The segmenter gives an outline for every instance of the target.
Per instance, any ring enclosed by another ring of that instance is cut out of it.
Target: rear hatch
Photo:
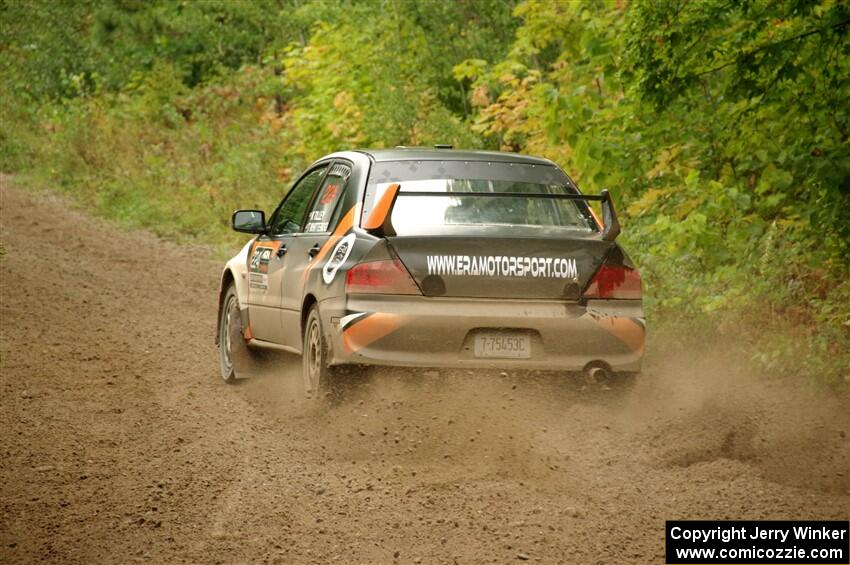
[[[426,296],[552,299],[577,300],[613,244],[594,237],[573,238],[482,236],[439,235],[435,236],[397,236],[388,238],[390,244]]]
[[[614,244],[603,239],[600,227],[586,201],[601,198],[583,195],[558,167],[542,161],[518,162],[437,160],[379,162],[373,166],[364,199],[363,218],[368,218],[364,225],[384,236],[426,296],[560,299],[577,300]]]

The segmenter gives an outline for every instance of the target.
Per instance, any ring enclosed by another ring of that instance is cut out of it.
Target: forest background
[[[370,0],[0,0],[0,172],[16,174],[16,184],[61,191],[100,215],[180,241],[213,244],[229,250],[244,238],[229,230],[230,213],[237,208],[272,208],[308,163],[336,149],[451,143],[457,148],[508,150],[548,157],[563,167],[586,193],[611,189],[625,229],[620,237],[643,273],[648,316],[657,349],[695,340],[710,347],[730,342],[741,344],[754,366],[775,375],[793,375],[828,384],[850,383],[850,3],[835,0],[644,0],[638,1]]]

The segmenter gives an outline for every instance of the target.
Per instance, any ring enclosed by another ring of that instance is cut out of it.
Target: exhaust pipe
[[[606,366],[600,363],[593,362],[585,366],[584,373],[586,381],[590,384],[594,384],[607,382],[611,380],[613,376],[613,372]]]

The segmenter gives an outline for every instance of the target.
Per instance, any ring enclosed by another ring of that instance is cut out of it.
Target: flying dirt
[[[848,399],[780,375],[753,375],[734,353],[681,351],[650,341],[644,371],[631,387],[610,388],[550,375],[504,372],[381,370],[353,374],[342,395],[326,402],[306,402],[295,392],[301,361],[290,355],[269,356],[261,373],[232,387],[221,381],[214,342],[220,261],[209,248],[164,242],[145,232],[129,232],[79,211],[62,198],[15,188],[12,177],[0,177],[0,379],[2,394],[0,562],[257,562],[462,563],[523,561],[580,563],[663,562],[665,519],[849,519]]]

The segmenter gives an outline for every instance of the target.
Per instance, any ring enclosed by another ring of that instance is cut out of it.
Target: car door
[[[282,282],[283,286],[281,308],[284,344],[300,349],[302,340],[301,329],[301,311],[309,269],[321,267],[313,263],[321,259],[316,257],[337,226],[346,201],[347,185],[352,169],[351,164],[338,159],[332,164],[319,189],[312,200],[302,232],[293,237],[289,243]]]
[[[249,278],[248,307],[253,338],[280,344],[285,344],[281,313],[281,306],[284,274],[290,248],[297,235],[302,232],[307,209],[328,170],[329,163],[325,162],[313,168],[301,177],[287,194],[270,219],[268,232],[256,239],[249,254],[248,274]]]

